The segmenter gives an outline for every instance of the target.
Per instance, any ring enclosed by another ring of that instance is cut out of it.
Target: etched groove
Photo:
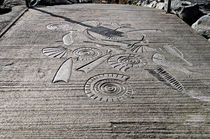
[[[73,42],[73,38],[72,34],[73,36],[73,31],[68,32],[70,33],[64,35],[63,38],[63,42],[65,45],[69,45],[73,44],[74,40]]]
[[[156,68],[158,69],[152,70],[148,70],[148,72],[158,79],[160,81],[164,82],[165,84],[170,86],[174,89],[180,92],[184,91],[184,88],[182,84],[178,81],[169,73],[161,67]]]
[[[46,47],[48,48],[43,48],[42,51],[43,54],[51,58],[62,58],[66,57],[67,51],[67,49],[63,47]]]
[[[177,57],[184,61],[187,65],[188,63],[188,66],[193,66],[193,64],[189,62],[185,59],[183,54],[180,50],[175,47],[173,47],[170,45],[166,45],[162,47],[166,50],[166,51],[172,55]]]
[[[101,56],[102,54],[101,50],[97,49],[98,48],[88,47],[80,47],[82,48],[78,48],[73,51],[74,56],[78,57],[79,60],[91,60],[96,59],[96,58]]]
[[[54,77],[52,82],[54,83],[62,81],[67,82],[69,82],[70,77],[72,73],[72,70],[73,62],[72,58],[70,58],[68,59],[62,63],[62,64],[57,71]]]
[[[159,65],[175,69],[178,71],[179,71],[183,72],[187,74],[191,74],[191,71],[190,71],[186,68],[185,67],[180,65],[181,64],[175,63],[173,63],[167,60],[166,59],[164,55],[157,53],[155,53],[152,57],[153,62]]]
[[[156,33],[156,32],[160,33],[163,32],[159,29],[133,29],[135,30],[131,30],[127,32],[134,32],[147,33]]]
[[[70,24],[64,23],[60,23],[52,24],[53,23],[49,24],[45,27],[48,27],[46,28],[53,31],[58,30],[62,30],[66,31],[72,29],[72,26],[68,25]]]
[[[144,37],[146,37],[144,34],[140,40],[133,41],[127,44],[126,50],[127,49],[131,51],[131,52],[138,53],[142,53],[156,51],[156,49],[149,47],[149,41],[144,39],[146,38]]]
[[[128,97],[130,97],[133,93],[133,92],[129,85],[124,82],[130,77],[124,75],[116,77],[117,76],[112,76],[117,74],[113,73],[110,74],[106,73],[104,73],[106,74],[100,74],[90,78],[86,83],[85,86],[85,92],[87,96],[95,100],[110,102],[116,101],[123,100]],[[118,75],[120,75],[119,73]]]
[[[76,70],[81,71],[85,71],[83,72],[87,73],[91,71],[98,66],[108,59],[110,56],[110,54],[107,54],[99,58],[97,58],[97,59],[90,62],[76,69]]]
[[[131,54],[127,53],[128,54],[117,54],[112,56],[108,59],[108,63],[111,64],[109,65],[116,69],[120,71],[123,71],[124,72],[130,68],[136,68],[144,66],[145,64],[142,60],[140,56],[135,54]]]
[[[46,28],[50,30],[54,30],[58,29],[58,24],[50,24],[45,27],[48,27]]]
[[[84,34],[88,39],[93,40],[98,40],[90,34],[87,28],[85,31],[84,29]]]

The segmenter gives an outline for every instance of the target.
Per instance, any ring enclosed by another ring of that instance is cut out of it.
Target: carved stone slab
[[[210,45],[205,39],[195,33],[175,15],[167,14],[160,10],[131,5],[71,4],[73,5],[64,5],[41,7],[30,9],[14,24],[0,40],[0,138],[79,138],[96,139],[100,138],[111,139],[149,139],[153,138],[166,139],[184,139],[188,138],[209,139],[210,135],[210,64]]]

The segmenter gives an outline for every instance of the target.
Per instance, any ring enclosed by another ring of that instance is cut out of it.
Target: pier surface
[[[170,138],[189,138],[208,139],[210,135],[210,45],[205,38],[197,34],[179,18],[160,10],[134,6],[122,5],[80,4],[66,5],[43,7],[28,10],[0,39],[0,138],[111,138],[115,139]]]

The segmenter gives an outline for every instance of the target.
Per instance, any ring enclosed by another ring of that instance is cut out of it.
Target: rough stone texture
[[[186,0],[191,2],[194,3],[202,4],[206,3],[210,3],[210,0]]]
[[[165,3],[161,2],[157,3],[157,4],[155,8],[163,10],[165,5]]]
[[[40,5],[54,5],[67,4],[77,3],[77,0],[42,0],[37,4]]]
[[[204,15],[206,16],[202,16],[199,20],[198,18],[198,22],[197,20],[192,26],[193,30],[194,29],[199,33],[204,36],[208,38],[210,38],[210,16],[208,15]]]
[[[0,33],[4,28],[5,30],[5,27],[11,23],[11,21],[12,23],[14,19],[19,16],[19,14],[25,10],[26,8],[26,6],[22,5],[18,6],[16,6],[12,7],[12,10],[10,12],[0,15]]]
[[[120,138],[189,138],[208,139],[210,135],[210,104],[209,99],[210,73],[210,44],[202,37],[197,34],[179,18],[156,9],[124,5],[111,5],[80,4],[76,5],[55,6],[31,9],[0,39],[0,122],[0,138],[7,138]],[[65,75],[70,77],[69,81],[52,83],[53,78],[62,65],[72,67],[70,73]],[[66,58],[59,54],[67,53]],[[49,57],[49,52],[53,53],[53,57]],[[118,99],[124,99],[118,103]],[[66,45],[62,41],[65,39]],[[71,62],[66,62],[69,58]],[[48,54],[44,53],[47,49]],[[72,35],[68,36],[71,31]]]
[[[200,11],[199,6],[198,4],[194,4],[190,2],[186,1],[178,0],[174,0],[173,2],[172,0],[171,7],[171,11],[176,14],[187,23],[190,25],[191,25],[197,21],[202,15],[203,17],[203,13]]]
[[[188,1],[178,0],[175,0],[171,1],[171,9],[175,11],[179,11],[184,7],[192,5],[192,3]]]

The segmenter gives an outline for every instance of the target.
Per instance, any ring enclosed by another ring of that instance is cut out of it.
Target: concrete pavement
[[[174,15],[166,14],[160,10],[141,7],[124,5],[78,4],[73,5],[64,5],[31,9],[27,12],[18,21],[0,40],[0,119],[1,123],[0,132],[0,137],[7,138],[126,138],[209,138],[210,134],[210,95],[209,91],[210,79],[210,64],[209,59],[210,45],[205,39],[197,34],[188,26]]]
[[[25,5],[20,5],[12,7],[11,11],[7,13],[3,14],[0,14],[0,38],[5,32],[6,34],[6,32],[19,18],[25,13],[27,9]]]

